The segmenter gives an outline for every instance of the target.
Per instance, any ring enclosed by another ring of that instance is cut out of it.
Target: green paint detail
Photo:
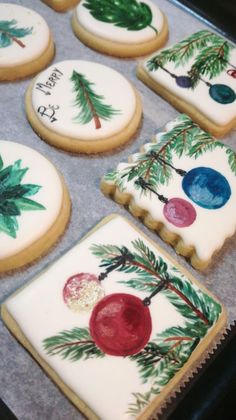
[[[9,21],[1,21],[0,19],[0,48],[4,48],[9,46],[14,42],[18,43],[21,47],[24,47],[24,45],[20,40],[19,42],[18,38],[23,38],[26,36],[31,34],[33,30],[33,27],[29,28],[17,28],[17,20],[13,19]]]
[[[140,413],[182,367],[187,361],[201,340],[217,321],[222,311],[221,305],[196,286],[175,267],[158,255],[145,244],[142,239],[138,238],[132,242],[129,249],[125,246],[94,244],[90,247],[92,254],[101,260],[100,267],[108,273],[115,271],[127,274],[120,283],[128,287],[144,293],[144,297],[153,292],[163,279],[166,283],[163,289],[159,291],[166,297],[169,302],[182,317],[182,326],[174,325],[158,334],[152,336],[152,340],[138,353],[127,357],[131,361],[136,363],[140,378],[143,383],[149,383],[150,389],[144,393],[132,393],[133,401],[129,404],[127,412],[132,415],[136,415]],[[95,358],[107,357],[96,345],[90,335],[88,328],[74,328],[43,340],[43,346],[48,355],[53,356],[58,355],[63,359],[67,359],[74,362]]]
[[[164,68],[167,63],[174,63],[176,67],[187,65],[194,55],[195,55],[194,61],[189,70],[187,75],[191,77],[192,85],[192,89],[194,89],[203,76],[208,77],[210,80],[219,75],[226,69],[229,64],[230,51],[235,47],[230,43],[219,36],[206,30],[203,30],[188,37],[172,47],[164,50],[160,53],[150,58],[147,62],[147,69],[151,72],[156,71],[160,68]]]
[[[152,28],[156,34],[158,32],[156,28],[151,25],[152,21],[152,12],[149,6],[143,2],[139,2],[136,0],[98,0],[86,0],[83,4],[84,7],[88,9],[93,17],[97,20],[108,23],[112,24],[118,27],[124,28],[130,31],[138,31],[148,27]]]
[[[215,323],[221,311],[221,306],[205,293],[194,286],[190,280],[185,277],[175,268],[167,264],[162,257],[155,255],[153,251],[149,249],[141,239],[136,239],[132,244],[134,251],[124,246],[119,247],[111,245],[92,245],[91,250],[93,254],[101,259],[100,267],[111,270],[113,266],[116,271],[135,275],[119,282],[122,284],[139,291],[149,293],[153,293],[162,280],[166,283],[160,293],[164,294],[177,311],[190,323],[195,323],[201,321],[202,327],[205,335],[207,329]],[[124,261],[124,255],[128,256]],[[199,319],[199,312],[201,313]]]
[[[125,186],[127,182],[133,182],[136,189],[140,191],[140,194],[149,194],[149,190],[145,190],[138,184],[134,183],[140,177],[149,183],[152,188],[157,191],[161,185],[168,185],[173,177],[177,175],[170,165],[173,165],[175,157],[181,158],[183,155],[191,158],[196,159],[203,155],[204,153],[213,151],[219,147],[228,157],[228,165],[236,176],[236,153],[225,145],[214,138],[209,133],[205,132],[186,115],[182,113],[175,121],[173,128],[167,131],[160,136],[157,143],[150,143],[148,150],[143,153],[137,153],[135,162],[129,163],[120,170],[111,171],[104,176],[104,180],[117,185],[121,191],[125,191]]]
[[[41,186],[33,184],[20,184],[23,178],[28,170],[28,168],[21,168],[21,160],[15,161],[13,165],[8,166],[4,168],[3,161],[0,155],[0,232],[3,232],[16,239],[18,227],[17,217],[20,216],[22,211],[28,211],[43,210],[46,208],[42,205],[34,200],[27,198],[34,195],[40,190]]]
[[[110,120],[115,115],[120,114],[120,110],[113,109],[111,105],[107,105],[103,103],[104,97],[95,93],[92,87],[95,83],[90,82],[84,75],[79,73],[74,70],[70,79],[74,85],[74,91],[76,95],[75,106],[80,107],[80,113],[73,119],[78,123],[82,124],[86,124],[93,120],[94,120],[96,130],[101,127],[100,119],[106,120]]]
[[[71,330],[66,330],[61,332],[57,335],[47,338],[43,340],[43,346],[48,355],[52,356],[55,355],[60,355],[62,359],[67,359],[71,361],[77,361],[81,359],[86,360],[90,358],[101,358],[106,355],[98,349],[90,336],[88,328],[78,328],[76,327]]]

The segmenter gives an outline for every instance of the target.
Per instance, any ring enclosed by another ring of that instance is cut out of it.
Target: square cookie
[[[106,218],[78,244],[14,295],[8,299],[2,307],[3,320],[16,337],[31,353],[72,402],[90,419],[116,420],[136,418],[147,419],[154,412],[159,411],[176,391],[187,379],[219,339],[223,332],[226,321],[226,314],[223,307],[212,294],[197,282],[192,276],[125,219],[117,215],[111,215]]]
[[[209,131],[214,135],[218,137],[225,135],[229,130],[236,126],[236,50],[235,46],[220,36],[207,30],[199,31],[184,39],[175,45],[153,55],[140,64],[137,71],[138,77],[146,84],[179,110],[187,114],[205,130]]]
[[[226,239],[234,234],[236,225],[235,205],[236,201],[236,155],[234,151],[202,130],[187,115],[183,114],[166,126],[166,132],[158,133],[153,141],[144,145],[141,151],[131,156],[128,163],[120,163],[117,169],[106,174],[101,183],[101,188],[104,194],[111,196],[115,201],[128,207],[130,212],[136,217],[140,217],[148,227],[158,232],[162,239],[174,246],[178,253],[190,259],[193,266],[197,269],[203,269],[208,266],[214,253],[222,247]]]

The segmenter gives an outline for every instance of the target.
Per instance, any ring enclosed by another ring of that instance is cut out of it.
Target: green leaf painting
[[[84,75],[79,73],[74,70],[70,79],[73,83],[74,87],[74,92],[76,96],[75,103],[74,105],[80,109],[79,113],[74,120],[78,123],[82,124],[86,124],[93,120],[94,120],[95,128],[97,129],[101,128],[101,119],[105,120],[109,120],[115,115],[119,114],[121,112],[119,110],[113,109],[111,105],[104,104],[103,101],[104,97],[94,92],[93,87],[94,83],[89,81]]]
[[[4,168],[3,161],[0,156],[0,231],[5,233],[13,238],[16,238],[18,227],[17,217],[21,215],[22,211],[27,211],[44,210],[45,208],[43,205],[29,198],[34,195],[40,190],[41,186],[33,184],[20,184],[23,178],[28,170],[28,168],[21,168],[21,160],[15,161],[13,165],[10,165]]]
[[[104,22],[112,24],[118,27],[124,28],[130,31],[138,31],[147,27],[149,27],[153,29],[156,34],[158,29],[152,26],[152,12],[149,6],[143,2],[140,2],[136,0],[98,0],[86,0],[83,4],[84,7],[88,9],[93,17],[98,20]]]
[[[206,30],[203,30],[192,35],[186,38],[177,44],[170,48],[166,49],[150,58],[147,62],[147,67],[150,72],[157,71],[160,67],[165,71],[169,72],[165,66],[168,63],[174,63],[175,67],[184,66],[191,63],[188,74],[191,80],[191,87],[194,89],[203,76],[205,76],[211,79],[221,74],[227,67],[229,65],[230,53],[233,48],[233,45],[219,36]]]
[[[135,161],[122,166],[118,171],[112,171],[105,175],[104,179],[109,182],[115,183],[121,190],[125,190],[125,183],[133,181],[140,194],[148,194],[148,189],[147,192],[137,180],[141,178],[145,180],[154,190],[158,190],[160,185],[168,185],[176,173],[183,174],[183,168],[174,168],[173,163],[175,157],[180,158],[185,155],[196,160],[205,153],[213,151],[218,148],[222,149],[222,153],[226,154],[229,166],[233,173],[236,175],[236,153],[204,131],[187,116],[183,114],[176,119],[173,127],[161,135],[156,143],[150,143],[144,153],[136,154]]]
[[[17,20],[13,19],[9,21],[0,20],[0,48],[4,48],[9,46],[14,42],[18,44],[21,48],[25,48],[25,44],[18,38],[23,38],[26,36],[31,34],[33,30],[33,27],[29,28],[23,28],[17,27]]]
[[[137,237],[129,246],[108,244],[93,244],[90,248],[93,255],[100,260],[100,266],[103,271],[98,278],[102,280],[114,271],[125,273],[121,282],[123,287],[127,287],[127,294],[132,289],[143,293],[143,306],[149,306],[156,294],[155,290],[162,294],[173,307],[178,314],[182,318],[181,325],[174,318],[171,326],[159,332],[152,331],[151,339],[136,353],[124,357],[136,364],[138,370],[141,383],[149,383],[149,390],[143,393],[132,393],[127,412],[132,415],[138,415],[182,367],[187,361],[202,339],[217,321],[222,311],[221,305],[206,293],[202,291],[169,262],[164,260],[162,256],[154,252],[142,239]],[[56,356],[74,362],[97,358],[105,358],[108,354],[98,348],[91,335],[88,327],[82,328],[74,327],[70,330],[65,330],[43,340],[44,349],[49,356]],[[149,303],[145,296],[150,296]]]

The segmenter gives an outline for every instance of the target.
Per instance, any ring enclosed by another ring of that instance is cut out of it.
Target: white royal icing
[[[45,234],[55,221],[59,215],[62,204],[63,192],[60,178],[53,164],[42,155],[36,151],[24,145],[7,141],[0,141],[0,155],[3,162],[4,168],[10,165],[13,165],[15,161],[21,160],[21,169],[29,168],[21,181],[21,185],[28,184],[41,185],[40,189],[35,195],[25,197],[43,205],[46,210],[21,211],[21,215],[16,216],[18,227],[16,231],[16,239],[10,236],[0,230],[0,243],[4,246],[0,246],[0,260],[14,255],[30,245]]]
[[[150,57],[143,64],[145,71],[147,71],[149,76],[156,82],[181,99],[195,107],[208,118],[216,124],[219,125],[225,125],[232,121],[236,116],[236,100],[229,104],[221,104],[212,99],[209,93],[209,88],[205,83],[200,81],[194,89],[188,88],[181,88],[176,83],[175,78],[171,77],[167,72],[160,68],[155,71],[149,71],[147,67],[147,63]],[[221,72],[221,74],[209,80],[209,77],[201,77],[212,84],[223,84],[232,88],[235,93],[236,91],[236,78],[232,77],[226,71],[231,69],[233,64],[233,70],[236,65],[236,48],[230,51],[229,63],[225,71]],[[169,62],[164,65],[164,67],[177,76],[186,76],[197,55],[196,53],[191,60],[184,65],[177,65],[173,62]]]
[[[34,11],[24,7],[14,4],[0,3],[0,22],[15,20],[17,22],[12,27],[19,28],[32,28],[31,32],[23,37],[19,37],[19,40],[25,45],[22,48],[14,39],[11,44],[5,47],[0,47],[0,67],[13,66],[26,63],[31,61],[43,54],[49,44],[50,34],[49,28],[44,18]],[[2,36],[1,27],[0,25],[0,37]]]
[[[94,35],[104,39],[109,40],[115,42],[129,44],[135,44],[150,41],[156,37],[156,32],[152,28],[148,27],[144,28],[140,30],[128,30],[128,29],[119,27],[109,23],[100,21],[94,18],[88,9],[84,7],[84,3],[86,3],[86,0],[82,0],[79,4],[76,9],[76,15],[78,23],[82,25],[85,29]],[[152,14],[152,20],[151,24],[158,32],[158,33],[162,30],[164,22],[163,15],[157,6],[152,2],[148,0],[142,1],[142,2],[150,7]]]
[[[147,210],[154,220],[162,222],[170,231],[179,235],[187,246],[194,246],[197,254],[201,260],[206,261],[210,259],[215,251],[221,248],[226,239],[234,234],[236,226],[235,204],[236,200],[236,177],[230,168],[228,161],[227,147],[216,147],[213,151],[207,151],[195,159],[188,156],[184,153],[180,158],[175,154],[173,154],[173,164],[175,168],[179,168],[188,172],[190,169],[200,167],[208,167],[214,169],[222,174],[227,180],[230,186],[231,191],[231,195],[229,199],[223,207],[216,209],[206,209],[193,202],[185,193],[182,187],[182,177],[173,171],[171,179],[163,185],[160,185],[157,189],[158,193],[165,196],[168,200],[176,197],[181,198],[192,204],[196,211],[196,219],[190,226],[184,227],[179,227],[175,226],[167,220],[163,213],[164,202],[163,204],[154,193],[148,192],[145,194],[140,192],[134,183],[137,177],[128,182],[126,178],[122,178],[122,191],[131,194],[136,204],[143,209]],[[118,177],[126,167],[129,171],[142,154],[137,153],[131,157],[134,163],[120,163],[117,168]],[[167,125],[167,129],[170,130],[180,123],[177,118],[175,121]],[[153,148],[153,143],[148,143],[144,145],[144,153]],[[156,135],[156,142],[159,143],[165,133],[160,133]],[[119,181],[114,181],[115,185],[118,185]],[[113,181],[106,180],[108,183]]]
[[[106,353],[104,358],[90,358],[72,361],[55,354],[50,356],[45,352],[42,341],[46,338],[58,334],[63,330],[69,331],[73,328],[88,328],[91,312],[77,314],[68,308],[63,300],[62,293],[65,283],[69,277],[79,272],[92,273],[98,276],[104,268],[99,267],[101,260],[91,253],[91,246],[95,244],[103,245],[125,246],[134,252],[132,242],[140,238],[156,256],[161,256],[167,264],[169,272],[175,276],[184,277],[160,250],[159,251],[123,218],[117,216],[102,226],[64,255],[21,291],[6,302],[7,309],[17,322],[21,330],[39,354],[59,376],[62,381],[74,392],[103,420],[118,420],[133,419],[132,415],[127,413],[129,404],[133,402],[133,392],[139,392],[143,394],[149,391],[153,384],[152,380],[145,383],[140,376],[138,367],[135,362],[125,357],[110,356]],[[152,319],[152,332],[150,338],[152,340],[165,330],[174,326],[184,327],[186,320],[176,309],[164,294],[158,293],[149,307]],[[117,271],[112,271],[102,283],[106,296],[113,293],[128,293],[143,299],[148,294],[120,283],[124,279],[134,278],[134,274]],[[189,287],[199,293],[199,288],[189,282]]]
[[[62,135],[85,140],[96,140],[114,135],[120,132],[127,126],[134,116],[136,108],[136,98],[134,90],[130,83],[118,72],[106,66],[96,63],[77,60],[70,60],[57,63],[53,65],[39,75],[35,81],[32,92],[32,100],[33,108],[41,123],[51,130]],[[110,119],[106,119],[100,118],[101,128],[97,129],[95,127],[94,119],[87,123],[83,124],[78,122],[76,118],[81,111],[81,107],[75,105],[76,97],[74,90],[74,84],[70,79],[74,70],[78,73],[82,74],[91,83],[91,87],[96,94],[102,97],[102,103],[110,106],[117,111]],[[55,109],[54,118],[50,118],[44,114],[51,114],[50,107]],[[47,111],[43,113],[44,106]]]

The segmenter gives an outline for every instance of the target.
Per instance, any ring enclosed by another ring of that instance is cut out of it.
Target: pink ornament
[[[183,227],[187,227],[191,225],[195,220],[196,218],[196,212],[193,206],[187,201],[183,199],[179,198],[171,198],[164,206],[163,213],[167,220],[175,226],[183,228]]]
[[[65,284],[63,291],[63,297],[64,301],[70,309],[76,312],[79,311],[89,310],[93,308],[96,303],[104,296],[104,291],[98,279],[95,275],[88,273],[79,273],[70,277]]]

